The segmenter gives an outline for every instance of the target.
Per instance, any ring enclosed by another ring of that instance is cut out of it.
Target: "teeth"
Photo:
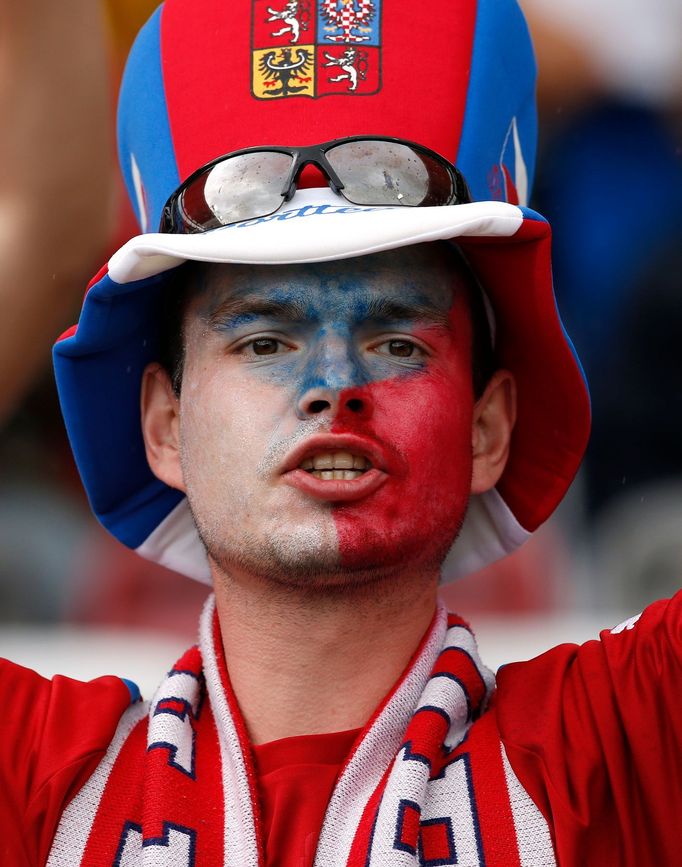
[[[352,480],[356,479],[362,475],[364,471],[352,469],[353,470],[312,470],[311,475],[319,479],[326,480]]]
[[[300,467],[312,473],[319,478],[334,478],[341,479],[356,478],[360,474],[371,468],[371,464],[365,457],[353,454],[347,451],[340,451],[336,452],[324,452],[305,459],[301,462]],[[343,473],[350,473],[350,475],[343,475]]]
[[[354,465],[354,456],[349,452],[338,452],[334,454],[334,469],[352,469]]]

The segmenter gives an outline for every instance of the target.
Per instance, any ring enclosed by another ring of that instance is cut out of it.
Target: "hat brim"
[[[285,208],[273,215],[198,234],[186,235],[148,234],[130,239],[109,261],[108,270],[89,289],[78,327],[65,334],[55,347],[55,367],[60,398],[74,454],[94,512],[107,529],[140,554],[199,580],[210,581],[207,559],[183,496],[154,477],[146,461],[139,417],[139,389],[142,372],[157,351],[157,305],[166,272],[186,260],[269,265],[325,261],[354,257],[435,240],[454,240],[460,245],[483,285],[494,312],[497,362],[515,375],[518,388],[518,413],[507,466],[496,490],[472,499],[464,526],[444,565],[445,580],[473,572],[517,548],[555,509],[577,472],[589,436],[589,398],[583,373],[557,313],[552,286],[549,224],[535,212],[500,201],[429,208],[363,207],[350,205],[327,189],[300,190]]]
[[[133,238],[111,257],[109,264],[109,275],[118,282],[125,283],[161,273],[185,260],[233,263],[274,264],[308,263],[356,257],[408,245],[455,237],[511,237],[517,232],[524,218],[521,208],[501,202],[484,202],[442,207],[355,206],[350,204],[327,188],[300,190],[282,210],[271,215],[196,234],[172,234],[150,233]]]

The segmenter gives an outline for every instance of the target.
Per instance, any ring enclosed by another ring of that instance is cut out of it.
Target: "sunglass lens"
[[[292,166],[293,156],[270,150],[234,156],[217,163],[200,176],[183,191],[177,203],[180,220],[187,232],[197,232],[270,214],[276,211],[282,204],[284,185]]]
[[[380,140],[363,140],[338,144],[326,151],[326,157],[344,185],[343,196],[357,204],[364,204],[420,206],[433,206],[449,204],[453,198],[453,179],[446,166],[439,160],[425,152],[400,143]]]

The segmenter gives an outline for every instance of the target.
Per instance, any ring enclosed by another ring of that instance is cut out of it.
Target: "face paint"
[[[337,506],[335,514],[342,564],[351,569],[366,568],[370,562],[379,564],[389,559],[394,562],[440,564],[463,520],[468,500],[472,470],[471,427],[473,396],[469,358],[469,337],[461,326],[468,323],[466,305],[456,304],[452,314],[461,340],[454,345],[442,335],[438,340],[431,334],[431,345],[438,344],[440,364],[427,366],[421,373],[400,380],[390,379],[369,385],[354,395],[372,403],[373,411],[369,418],[360,421],[348,412],[340,412],[331,430],[339,434],[354,430],[376,441],[389,443],[400,456],[403,472],[389,475],[384,485],[366,500]]]
[[[213,558],[227,568],[236,563],[285,581],[314,574],[388,568],[398,564],[434,564],[445,553],[464,515],[471,478],[471,337],[467,304],[462,292],[453,294],[452,266],[427,245],[348,261],[272,268],[213,267],[209,288],[193,301],[187,323],[187,340],[180,422],[183,477],[198,528]],[[342,463],[351,477],[327,480],[317,463]]]

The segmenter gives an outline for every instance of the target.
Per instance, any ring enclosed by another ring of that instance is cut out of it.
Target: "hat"
[[[421,7],[375,0],[166,0],[141,31],[128,60],[119,105],[120,164],[143,232],[118,250],[89,286],[79,323],[59,339],[54,352],[59,395],[74,455],[95,515],[116,537],[142,555],[198,579],[210,581],[208,563],[183,494],[155,478],[146,460],[140,422],[139,395],[143,367],[159,356],[159,300],[171,269],[187,259],[231,263],[280,264],[343,259],[433,240],[456,240],[481,282],[494,312],[497,363],[513,372],[518,383],[518,414],[508,464],[495,490],[473,497],[461,532],[445,562],[446,579],[469,573],[514,550],[554,511],[578,469],[589,431],[589,399],[582,371],[557,313],[552,287],[549,224],[526,206],[534,165],[536,129],[533,52],[524,20],[515,0],[436,0]],[[351,205],[327,187],[302,189],[277,213],[197,234],[180,235],[155,233],[166,199],[190,173],[221,154],[255,145],[307,145],[348,135],[393,136],[418,142],[446,156],[465,174],[475,202],[437,207],[371,207]]]

